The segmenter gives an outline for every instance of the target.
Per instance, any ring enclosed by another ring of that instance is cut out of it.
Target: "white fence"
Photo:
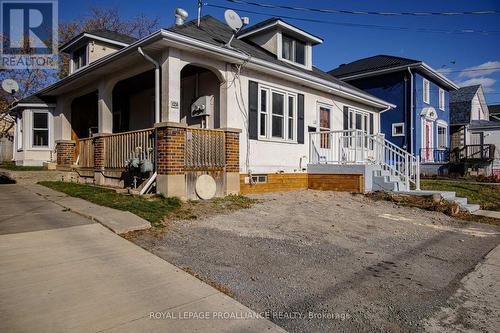
[[[9,161],[13,160],[13,143],[10,141],[6,139],[0,139],[0,162]]]
[[[380,165],[382,169],[388,171],[391,175],[399,178],[407,184],[406,188],[410,188],[410,183],[415,184],[416,189],[420,190],[420,164],[418,159],[404,150],[385,139],[384,134],[368,134],[359,130],[345,130],[341,131],[334,131],[314,132],[310,133],[310,159],[312,164],[376,164]]]

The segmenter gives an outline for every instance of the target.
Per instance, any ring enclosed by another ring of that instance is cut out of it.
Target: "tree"
[[[61,45],[84,31],[103,30],[108,30],[125,34],[140,38],[145,36],[153,32],[158,29],[159,22],[159,18],[150,18],[142,14],[129,19],[124,19],[116,8],[110,8],[90,7],[88,13],[77,19],[72,21],[62,22],[59,26],[59,41]],[[59,54],[59,70],[53,70],[35,69],[31,68],[19,70],[6,70],[0,67],[0,82],[7,78],[14,79],[19,83],[20,89],[16,94],[12,95],[0,91],[0,137],[6,136],[11,138],[11,133],[14,123],[14,119],[8,116],[8,111],[12,102],[26,97],[36,92],[55,81],[68,75],[69,64],[69,60],[67,56],[63,54]],[[29,53],[29,50],[25,50],[25,53]]]

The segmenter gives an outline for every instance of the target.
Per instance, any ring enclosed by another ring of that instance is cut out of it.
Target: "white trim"
[[[102,41],[107,43],[125,47],[129,46],[130,44],[125,43],[103,37],[97,36],[89,33],[85,33],[79,37],[63,47],[58,50],[62,52],[63,52],[79,41],[87,37],[91,39]]]
[[[392,137],[404,137],[405,135],[405,123],[403,122],[399,122],[401,123],[393,123],[392,126]],[[397,127],[395,126],[402,126],[402,133],[400,134],[396,134],[395,128]]]
[[[381,74],[395,72],[402,70],[411,69],[416,69],[420,68],[424,70],[428,75],[433,77],[443,82],[447,86],[455,90],[459,89],[460,87],[452,81],[433,69],[429,66],[423,62],[418,62],[418,63],[406,65],[399,66],[386,69],[377,70],[363,73],[346,76],[342,77],[341,80],[347,81],[359,78],[375,76]]]
[[[239,39],[258,33],[258,32],[266,30],[275,26],[278,26],[294,32],[318,44],[319,44],[323,43],[323,39],[317,37],[303,30],[297,28],[280,20],[279,20],[272,22],[259,28],[242,34],[237,37]]]
[[[422,78],[422,94],[423,102],[427,104],[430,104],[430,81],[425,78]],[[427,88],[426,86],[427,84]]]
[[[443,111],[445,111],[446,107],[446,100],[445,93],[444,89],[440,88],[439,87],[438,98],[438,108]],[[442,101],[442,105],[441,103]]]
[[[286,76],[291,79],[296,79],[298,78],[317,85],[328,92],[335,95],[362,102],[369,105],[379,108],[396,107],[395,105],[378,98],[330,81],[322,79],[300,71],[256,58],[250,58],[245,54],[238,51],[215,45],[169,31],[163,30],[158,31],[130,45],[107,56],[101,58],[93,62],[88,66],[80,71],[74,73],[52,85],[40,91],[39,94],[45,94],[86,73],[96,68],[112,61],[126,53],[134,51],[139,46],[161,36],[165,41],[182,46],[186,46],[199,50],[211,52],[219,56],[229,57],[231,60],[236,59],[248,61],[248,66],[269,72],[271,70],[275,75],[283,77]]]
[[[297,106],[298,102],[298,94],[285,89],[277,88],[264,84],[258,83],[258,140],[263,141],[267,141],[297,144],[298,125],[297,120],[298,116],[297,112],[298,108]],[[273,120],[272,105],[272,97],[273,93],[281,94],[284,98],[283,113],[282,118],[283,123],[282,132],[283,136],[281,138],[272,136],[272,124]],[[261,114],[261,90],[265,90],[267,99],[266,110],[267,117],[266,130],[266,135],[262,136],[260,132],[261,120],[260,118]],[[289,128],[288,127],[288,97],[290,96],[294,98],[293,130],[293,139],[288,139]]]
[[[52,141],[53,126],[52,121],[53,121],[51,112],[47,109],[43,110],[29,110],[29,125],[28,138],[29,145],[28,143],[29,150],[36,151],[43,151],[52,150]],[[48,136],[47,134],[48,146],[35,146],[33,143],[33,131],[35,130],[33,126],[34,121],[33,120],[33,115],[36,113],[42,113],[47,114],[47,126]]]

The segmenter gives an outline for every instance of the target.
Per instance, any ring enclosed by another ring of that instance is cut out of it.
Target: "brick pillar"
[[[226,164],[225,171],[225,194],[240,194],[240,180],[239,173],[240,169],[239,160],[239,138],[241,130],[237,129],[233,129],[225,128],[225,160]]]
[[[155,124],[156,131],[157,149],[156,166],[157,164],[157,191],[167,196],[177,196],[184,199],[187,198],[185,171],[185,152],[186,126],[179,123],[164,122]]]
[[[103,171],[104,169],[105,157],[105,145],[104,136],[102,135],[96,135],[94,138],[93,142],[94,148],[94,167],[95,171]]]
[[[57,167],[71,167],[75,161],[74,159],[76,142],[72,140],[57,140],[56,143]]]

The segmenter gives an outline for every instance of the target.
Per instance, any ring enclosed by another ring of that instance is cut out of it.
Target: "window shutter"
[[[347,106],[344,106],[343,109],[343,128],[344,130],[348,130],[349,128],[349,110]]]
[[[372,113],[370,113],[369,116],[369,128],[370,126],[369,134],[374,134],[374,117]]]
[[[258,83],[253,81],[249,81],[249,99],[248,97],[249,105],[249,112],[248,116],[249,120],[248,128],[249,132],[249,139],[258,139]]]
[[[298,115],[297,124],[297,141],[300,145],[304,143],[304,138],[305,132],[304,134],[305,127],[304,122],[304,106],[305,108],[304,101],[304,95],[302,94],[298,94],[297,97],[297,111]]]

